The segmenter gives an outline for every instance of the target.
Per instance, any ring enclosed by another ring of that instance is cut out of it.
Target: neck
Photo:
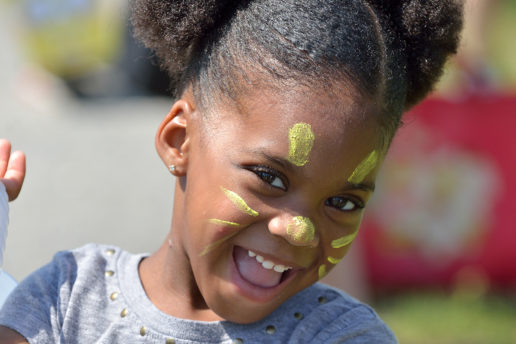
[[[142,284],[147,295],[153,304],[164,313],[179,318],[203,321],[217,321],[223,319],[214,313],[206,304],[197,286],[190,264],[189,259],[183,249],[175,243],[180,242],[174,239],[182,228],[181,218],[175,217],[172,222],[170,233],[161,247],[152,255],[141,262],[139,268],[139,273]],[[184,204],[178,200],[176,191],[175,205]],[[174,209],[174,214],[183,214],[178,209]]]

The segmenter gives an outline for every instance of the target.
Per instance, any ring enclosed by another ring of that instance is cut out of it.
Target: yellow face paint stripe
[[[295,216],[292,220],[287,226],[286,231],[287,235],[289,235],[292,240],[298,243],[309,243],[313,241],[315,234],[315,229],[313,224],[309,218],[300,216]]]
[[[331,264],[335,264],[334,265],[339,263],[342,259],[343,258],[335,258],[330,256],[330,257],[327,258],[327,259]]]
[[[297,166],[304,166],[308,162],[310,153],[314,143],[315,137],[313,133],[309,124],[305,123],[296,123],[289,131],[289,151],[288,160],[292,163]]]
[[[378,152],[375,150],[369,154],[356,168],[348,179],[348,182],[357,184],[362,182],[367,175],[376,167],[378,160]]]
[[[233,233],[232,233],[213,243],[207,246],[206,247],[201,253],[200,256],[204,256],[227,240],[228,240],[240,232],[241,231],[237,231]]]
[[[318,272],[319,279],[321,279],[327,274],[326,265],[325,266],[324,264],[319,267]]]
[[[240,225],[240,224],[233,222],[223,220],[212,218],[213,219],[208,219],[208,222],[213,224],[226,226],[235,227],[239,227]]]
[[[239,195],[232,191],[228,190],[223,187],[221,187],[222,190],[228,198],[238,209],[247,214],[251,216],[258,216],[259,214],[258,212],[250,208],[246,203]]]
[[[330,245],[334,248],[340,248],[345,246],[349,244],[354,240],[358,233],[358,231],[356,231],[356,232],[349,235],[344,236],[332,241]]]

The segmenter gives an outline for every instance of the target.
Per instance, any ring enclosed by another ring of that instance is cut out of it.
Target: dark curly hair
[[[279,83],[291,81],[308,85],[316,84],[321,86],[344,80],[353,85],[354,89],[376,101],[381,114],[381,122],[392,136],[399,125],[402,113],[424,98],[429,93],[441,74],[447,58],[457,50],[462,22],[462,3],[456,0],[187,0],[134,0],[132,15],[135,36],[154,51],[173,80],[173,91],[178,97],[190,83],[201,93],[213,97],[218,91],[233,98],[241,86],[238,81],[247,80],[248,71],[265,73]]]

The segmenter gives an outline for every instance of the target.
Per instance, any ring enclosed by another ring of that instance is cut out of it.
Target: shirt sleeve
[[[10,328],[21,334],[31,343],[56,343],[60,341],[61,326],[73,284],[76,277],[76,265],[72,252],[58,252],[50,263],[44,266],[30,275],[16,287],[7,299],[0,312],[0,325]]]

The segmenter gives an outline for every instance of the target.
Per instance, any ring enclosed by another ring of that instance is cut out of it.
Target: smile
[[[272,257],[266,257],[260,253],[238,246],[234,246],[233,254],[233,258],[236,275],[236,282],[241,292],[258,301],[265,301],[282,290],[286,286],[286,281],[291,280],[299,269],[288,265]]]
[[[277,272],[282,273],[290,269],[292,269],[292,267],[283,265],[281,264],[276,264],[271,261],[267,260],[265,260],[263,256],[259,255],[258,255],[254,252],[250,250],[248,250],[248,256],[250,257],[254,257],[258,263],[260,263],[264,269],[270,270],[272,269]]]

